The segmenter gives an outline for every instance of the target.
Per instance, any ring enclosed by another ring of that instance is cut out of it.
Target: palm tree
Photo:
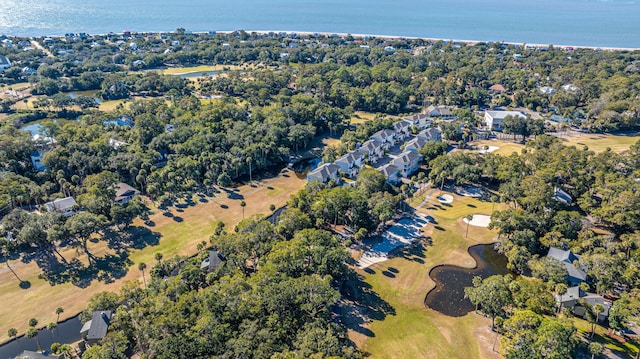
[[[561,299],[560,297],[565,294],[566,294],[567,290],[567,285],[563,283],[560,283],[555,286],[555,292],[558,296],[558,306],[556,310],[556,316],[560,313],[561,309]]]
[[[595,327],[599,320],[599,314],[605,311],[603,305],[598,303],[593,306],[593,310],[595,317],[594,321],[592,323],[592,330],[591,335],[592,339],[595,333]]]
[[[61,307],[57,307],[55,311],[55,312],[57,316],[56,323],[60,322],[59,321],[59,318],[60,314],[64,312],[64,309]]]
[[[7,333],[10,338],[16,338],[17,340],[17,329],[13,327],[12,327],[8,329]]]
[[[51,322],[47,324],[47,329],[51,331],[52,337],[54,336],[53,332],[54,330],[57,326],[57,324],[53,322]]]
[[[493,213],[495,208],[495,204],[499,199],[499,197],[495,195],[493,195],[491,196],[492,206],[492,213]]]
[[[468,235],[468,232],[470,223],[473,218],[473,215],[471,214],[469,214],[464,217],[466,220],[467,225],[466,230],[465,239]]]
[[[158,263],[159,264],[161,263],[163,256],[163,254],[159,252],[154,255],[156,256],[154,256]]]
[[[242,208],[243,219],[245,218],[244,211],[245,206],[246,208],[246,203],[243,199],[240,203],[240,205]]]
[[[36,338],[37,345],[38,347],[38,351],[41,351],[41,347],[38,336],[38,330],[32,327],[28,329],[26,335],[29,338]]]
[[[144,271],[147,267],[147,265],[143,262],[142,262],[138,264],[138,269],[141,270],[143,278],[143,283],[144,281],[145,289],[147,287],[145,275]]]
[[[593,342],[595,343],[589,343],[589,351],[591,354],[591,359],[593,359],[598,355],[602,354],[603,350],[603,346],[601,344]]]
[[[252,182],[252,157],[247,157],[246,162],[248,163],[249,167],[250,183]]]

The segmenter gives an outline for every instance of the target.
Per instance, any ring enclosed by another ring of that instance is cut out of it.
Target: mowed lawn
[[[640,139],[639,135],[602,134],[601,134],[570,134],[572,135],[559,137],[564,145],[574,145],[579,148],[586,146],[591,150],[595,152],[602,152],[609,148],[615,152],[622,152],[628,150],[630,146],[634,144]]]
[[[139,233],[145,234],[134,237],[137,249],[130,248],[128,265],[118,278],[108,284],[95,279],[85,288],[78,287],[69,282],[52,286],[44,280],[37,277],[43,272],[33,260],[23,263],[19,260],[11,260],[10,263],[21,280],[30,282],[30,289],[20,289],[18,281],[4,265],[0,272],[0,342],[8,341],[7,328],[16,327],[21,335],[28,329],[27,321],[33,317],[39,320],[39,326],[46,326],[48,322],[56,321],[55,309],[60,306],[65,310],[60,319],[72,317],[84,309],[90,297],[96,293],[106,290],[118,291],[126,280],[142,280],[141,273],[137,268],[137,263],[146,262],[149,268],[156,263],[154,257],[159,251],[167,259],[176,254],[190,256],[197,252],[197,243],[208,240],[218,220],[224,222],[229,231],[243,218],[241,200],[247,202],[243,213],[247,218],[256,214],[270,214],[269,206],[273,204],[277,207],[283,206],[290,197],[304,187],[306,180],[300,179],[290,170],[278,177],[257,182],[251,186],[247,185],[240,186],[231,200],[224,191],[216,197],[208,197],[200,201],[195,197],[196,205],[178,209],[172,208],[169,216],[157,210],[150,218],[153,226],[147,226],[140,220],[134,221],[132,229]],[[89,242],[89,249],[97,258],[117,254],[104,240]],[[87,259],[86,253],[67,247],[59,250],[67,260],[78,258],[86,265]]]
[[[166,75],[179,75],[192,73],[203,72],[219,71],[228,70],[238,70],[243,68],[241,66],[233,65],[200,65],[202,66],[186,67],[182,67],[170,68],[162,70],[161,72]]]
[[[469,142],[467,145],[467,147],[473,150],[480,150],[485,148],[485,146],[492,146],[499,148],[491,153],[507,156],[510,155],[514,152],[520,154],[522,149],[524,148],[524,145],[515,142],[505,141],[494,139],[492,140],[485,140]]]
[[[425,296],[434,285],[428,274],[434,266],[445,263],[471,267],[475,266],[475,262],[466,250],[471,245],[492,242],[497,234],[482,227],[469,227],[468,239],[464,237],[467,226],[461,219],[468,214],[491,214],[493,204],[472,198],[453,195],[455,201],[449,206],[440,204],[436,198],[440,191],[432,190],[430,199],[420,212],[433,217],[438,224],[428,224],[425,234],[431,237],[433,244],[417,250],[407,250],[391,260],[374,265],[366,271],[360,271],[371,288],[385,302],[394,309],[381,320],[374,320],[364,329],[349,330],[350,338],[364,351],[370,353],[372,358],[501,358],[491,349],[496,335],[489,330],[490,320],[481,316],[471,313],[459,318],[448,317],[425,307],[424,302]],[[422,201],[413,201],[414,206]]]

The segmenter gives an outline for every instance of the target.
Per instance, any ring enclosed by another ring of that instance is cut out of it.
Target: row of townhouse
[[[343,175],[354,179],[366,163],[373,164],[385,156],[385,152],[395,145],[406,142],[404,152],[391,161],[392,163],[379,168],[390,183],[398,183],[401,177],[407,177],[418,169],[423,157],[417,153],[428,141],[441,141],[441,131],[437,128],[429,128],[432,122],[429,116],[424,113],[407,117],[393,124],[393,129],[384,129],[377,132],[355,150],[348,153],[337,159],[332,163],[325,163],[307,175],[309,181],[317,181],[326,183],[332,180],[337,183]],[[422,130],[416,137],[412,138],[412,130],[416,127]]]

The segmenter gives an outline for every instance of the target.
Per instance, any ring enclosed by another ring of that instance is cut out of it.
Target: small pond
[[[30,122],[27,124],[22,126],[19,130],[27,131],[31,132],[32,136],[37,135],[45,136],[44,129],[42,123],[47,120],[38,120],[36,121]],[[57,123],[61,127],[70,122],[78,122],[74,121],[65,119],[54,119],[53,121]]]
[[[470,311],[474,309],[474,307],[469,300],[464,298],[464,288],[472,285],[472,281],[475,276],[486,278],[493,275],[503,275],[511,272],[507,268],[507,259],[502,255],[497,253],[494,249],[492,244],[487,245],[477,245],[473,246],[468,249],[469,254],[476,260],[477,267],[472,269],[451,265],[442,265],[434,267],[429,274],[436,284],[435,288],[428,293],[425,299],[425,303],[428,307],[448,316],[457,317],[464,316]]]
[[[303,159],[290,165],[290,167],[295,173],[298,178],[302,179],[306,179],[308,173],[316,169],[321,161],[321,158],[311,158],[307,159]]]
[[[68,344],[73,343],[81,339],[80,330],[83,327],[78,315],[63,322],[58,323],[58,326],[52,331],[45,329],[39,330],[38,339],[43,350],[49,350],[52,343],[57,342],[63,344]],[[17,357],[23,350],[28,350],[35,351],[39,349],[35,338],[29,338],[22,336],[7,343],[0,346],[0,359],[7,359]]]

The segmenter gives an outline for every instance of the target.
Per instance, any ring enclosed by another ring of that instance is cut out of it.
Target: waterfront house
[[[586,268],[578,263],[580,258],[580,256],[573,253],[569,250],[563,250],[555,247],[551,247],[547,255],[547,258],[551,258],[560,262],[565,266],[567,273],[566,281],[573,285],[578,285],[583,282],[587,280]]]
[[[393,125],[395,133],[395,137],[397,141],[402,141],[404,140],[411,135],[411,124],[406,121],[402,120],[394,123]]]
[[[367,161],[370,163],[377,161],[384,154],[383,143],[377,140],[371,140],[365,141],[359,149],[367,155]]]
[[[392,130],[388,129],[384,129],[377,132],[370,136],[370,139],[376,140],[382,143],[385,150],[387,150],[392,146],[394,145],[396,141],[395,136],[395,132]]]
[[[73,197],[69,196],[64,198],[56,199],[54,201],[45,203],[43,206],[48,212],[57,212],[62,213],[66,218],[74,214],[75,214],[75,207],[77,207],[77,202]]]
[[[605,320],[608,316],[612,303],[604,299],[604,297],[594,293],[589,293],[584,291],[578,286],[574,286],[567,289],[566,293],[562,295],[555,295],[554,298],[556,302],[563,308],[570,308],[576,316],[585,317],[586,313],[586,309],[580,303],[585,303],[592,307],[598,304],[603,305],[604,311],[598,314],[598,321],[600,322]]]
[[[396,184],[400,182],[401,178],[400,177],[401,173],[400,169],[396,166],[390,163],[383,166],[378,169],[385,177],[387,182],[392,184]]]
[[[426,129],[417,134],[417,138],[419,138],[426,141],[441,141],[442,139],[442,132],[439,128],[435,127],[431,127],[431,128]]]
[[[326,183],[332,180],[337,183],[341,182],[339,174],[340,168],[339,166],[331,163],[325,163],[307,175],[307,181],[318,181],[321,183]]]
[[[399,156],[392,160],[392,164],[396,166],[399,170],[403,177],[408,177],[420,167],[423,157],[423,156],[414,152],[409,151],[405,151],[399,155]]]
[[[355,150],[357,151],[352,151],[346,154],[334,161],[335,165],[340,166],[340,172],[349,177],[354,178],[363,166],[365,161],[365,152],[360,150]]]
[[[119,182],[121,183],[116,184],[115,193],[114,203],[121,204],[125,204],[132,200],[135,196],[140,194],[140,191],[125,183]]]
[[[424,146],[428,141],[422,138],[418,137],[415,138],[407,142],[404,147],[404,151],[409,151],[417,153],[421,149],[424,147]]]
[[[93,311],[92,319],[85,323],[82,328],[80,333],[88,345],[98,344],[100,340],[106,336],[111,319],[112,315],[112,311]]]
[[[505,117],[509,116],[516,117],[521,117],[526,118],[525,114],[521,112],[515,111],[502,111],[497,110],[493,111],[485,111],[484,121],[486,126],[491,129],[497,131],[502,131],[502,123]]]
[[[215,250],[211,250],[210,252],[209,250],[209,257],[202,261],[201,265],[201,269],[205,269],[209,272],[212,272],[216,270],[219,266],[223,264],[224,260],[225,260],[223,255],[222,257],[222,254]]]

